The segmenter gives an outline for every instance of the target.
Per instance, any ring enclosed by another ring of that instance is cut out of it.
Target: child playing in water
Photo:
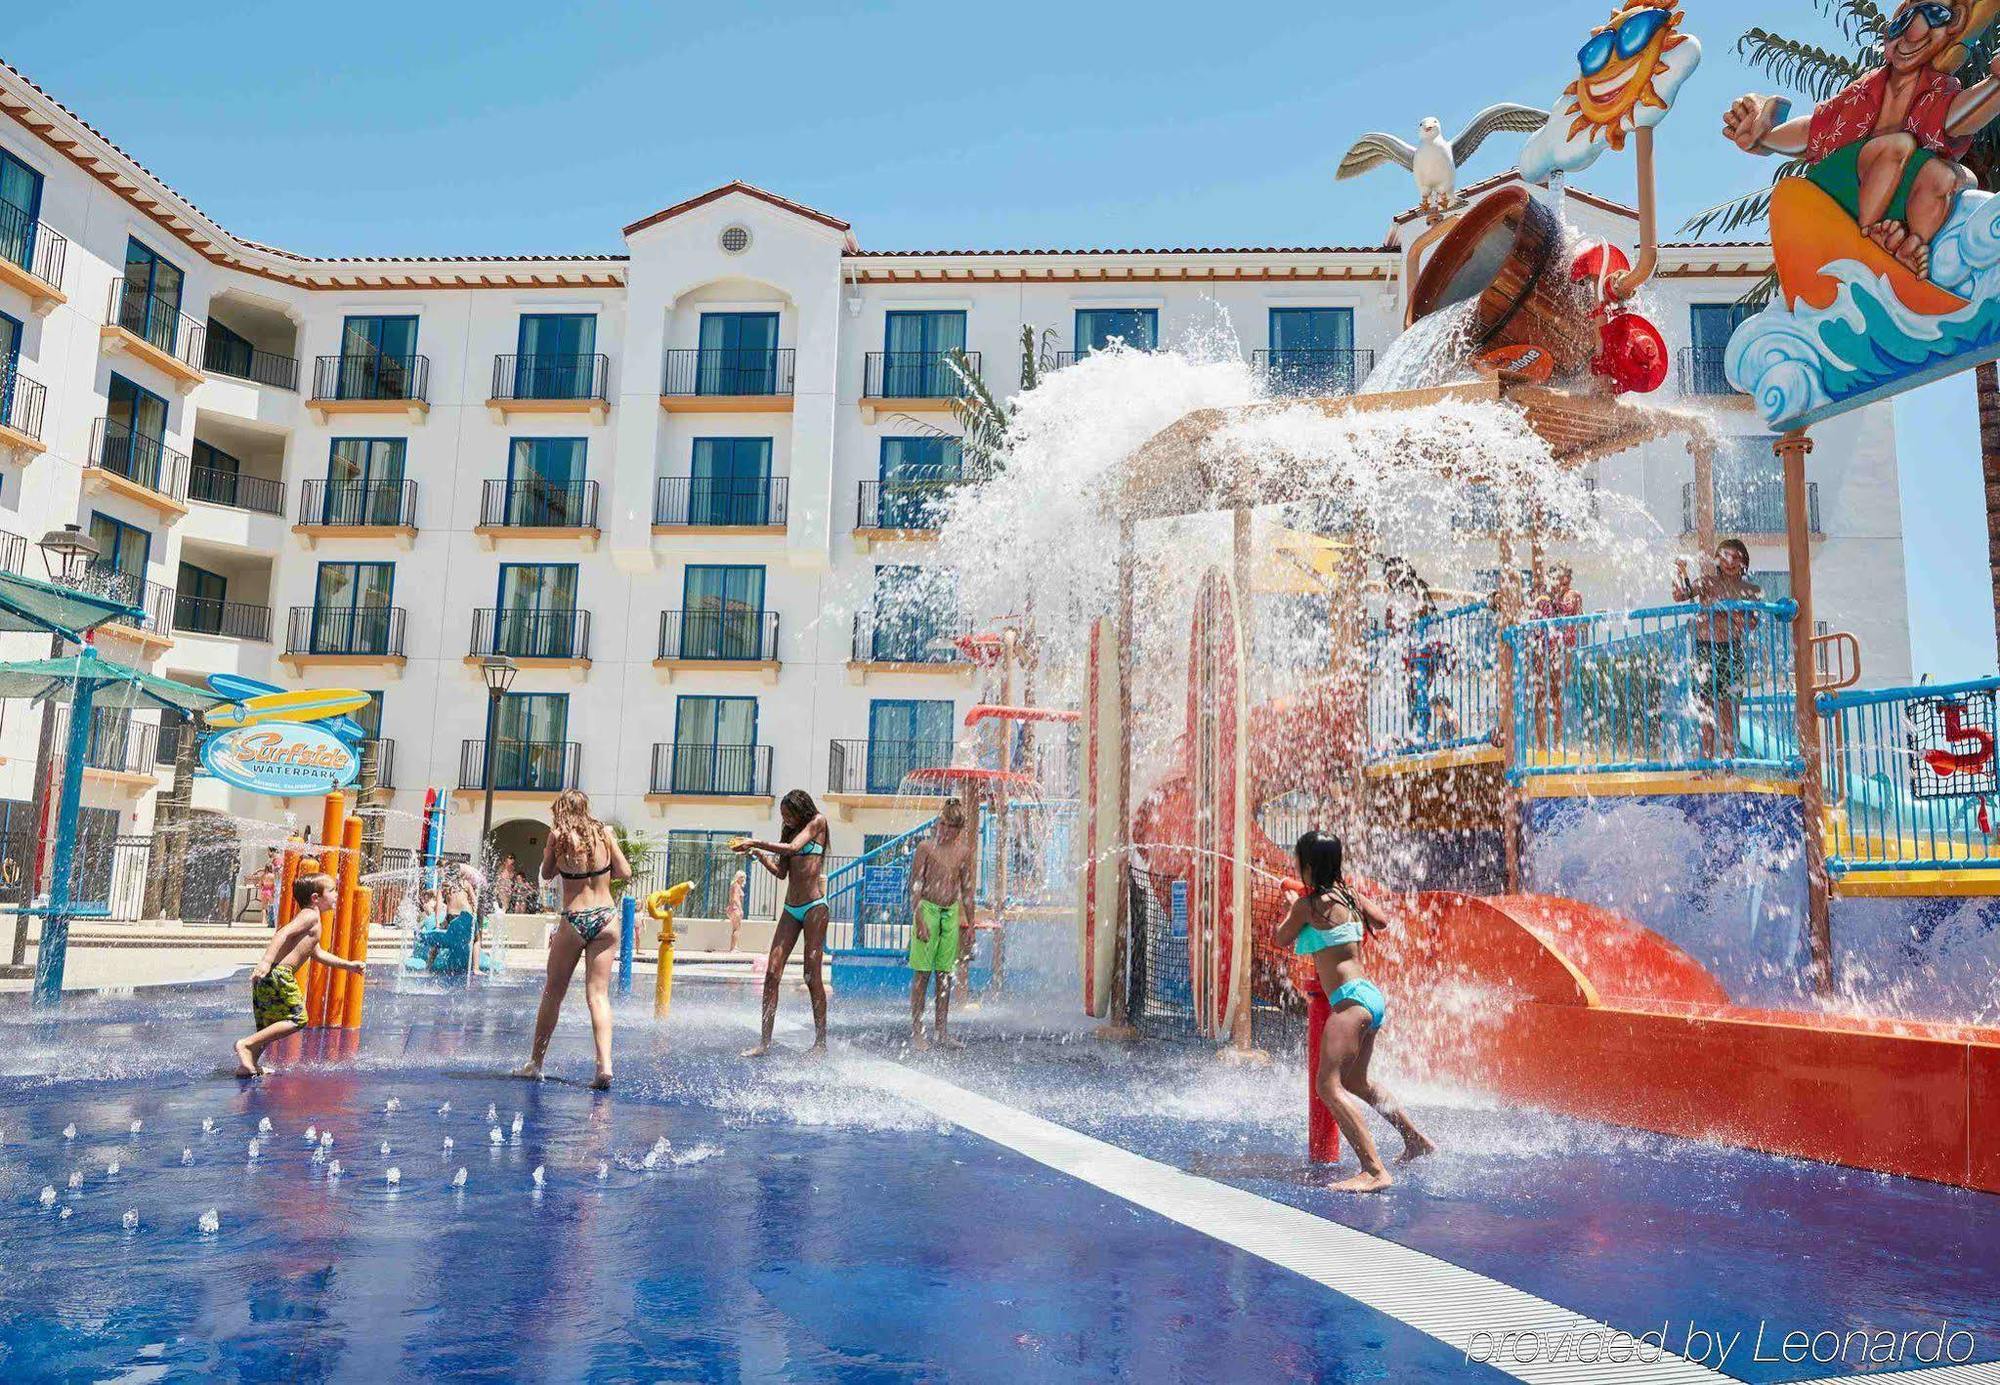
[[[1435,1151],[1436,1145],[1417,1128],[1386,1089],[1371,1081],[1369,1073],[1375,1041],[1386,1019],[1386,1000],[1379,988],[1364,977],[1359,951],[1366,934],[1386,931],[1390,920],[1377,906],[1355,894],[1342,881],[1342,845],[1339,838],[1314,831],[1298,839],[1296,855],[1307,894],[1294,901],[1276,936],[1279,945],[1293,945],[1299,955],[1311,957],[1333,1009],[1325,1027],[1315,1087],[1361,1162],[1361,1173],[1334,1185],[1334,1191],[1364,1193],[1381,1191],[1393,1185],[1355,1099],[1367,1102],[1398,1131],[1404,1142],[1402,1161],[1407,1163]]]
[[[238,1062],[237,1077],[250,1078],[265,1074],[259,1058],[270,1043],[303,1029],[308,1019],[303,995],[294,970],[309,959],[329,967],[360,974],[364,965],[328,954],[320,945],[323,916],[336,906],[334,877],[322,873],[295,880],[293,892],[299,911],[275,935],[262,961],[252,972],[252,1006],[258,1031],[234,1044]]]

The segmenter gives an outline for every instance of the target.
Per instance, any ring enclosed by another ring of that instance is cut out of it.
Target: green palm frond
[[[1732,198],[1703,210],[1688,219],[1678,232],[1701,240],[1711,233],[1726,235],[1743,227],[1762,223],[1768,215],[1772,189],[1764,188]],[[1773,173],[1773,183],[1788,178],[1802,176],[1809,166],[1803,159],[1789,159],[1781,162]]]
[[[958,379],[961,391],[953,403],[953,413],[961,428],[963,453],[970,475],[983,478],[997,468],[1011,420],[1008,410],[991,391],[961,348],[946,355],[946,365]]]
[[[1847,41],[1868,47],[1879,47],[1885,38],[1888,18],[1881,5],[1872,0],[1814,0],[1815,7],[1824,15],[1833,19]]]
[[[1760,69],[1774,81],[1791,88],[1816,102],[1824,101],[1864,74],[1870,68],[1865,56],[1844,56],[1811,44],[1752,27],[1738,40],[1737,52],[1750,66]]]

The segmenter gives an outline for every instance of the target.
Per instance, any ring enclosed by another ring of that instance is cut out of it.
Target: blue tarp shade
[[[144,616],[143,610],[107,596],[95,595],[7,572],[0,572],[0,631],[59,633],[80,643],[84,634],[112,621],[137,624]]]
[[[96,705],[201,712],[228,700],[213,692],[152,675],[103,658],[92,648],[78,655],[59,659],[0,664],[0,699],[69,701],[76,682],[87,679],[97,685]]]

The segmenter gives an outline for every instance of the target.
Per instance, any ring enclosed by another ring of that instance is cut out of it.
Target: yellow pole
[[[693,888],[693,882],[688,881],[654,893],[645,901],[648,914],[662,925],[658,942],[658,957],[656,973],[655,1018],[663,1020],[667,1017],[671,1001],[674,958],[674,933],[675,913],[685,903]]]

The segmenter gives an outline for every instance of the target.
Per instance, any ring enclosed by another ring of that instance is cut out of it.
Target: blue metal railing
[[[830,913],[829,950],[842,953],[906,953],[910,920],[908,872],[917,846],[936,828],[934,818],[831,870],[825,878]]]
[[[1589,773],[1718,770],[1765,776],[1794,776],[1802,771],[1794,723],[1792,629],[1796,603],[1724,601],[1528,622],[1503,634],[1515,653],[1515,778]]]
[[[1996,769],[1996,698],[2000,698],[2000,677],[1950,685],[1825,694],[1817,700],[1822,722],[1828,814],[1828,867],[1837,874],[1926,869],[2000,869],[2000,769]]]
[[[1489,604],[1477,602],[1413,621],[1406,629],[1374,628],[1368,639],[1368,719],[1370,752],[1379,760],[1495,743],[1499,730],[1498,621]]]

